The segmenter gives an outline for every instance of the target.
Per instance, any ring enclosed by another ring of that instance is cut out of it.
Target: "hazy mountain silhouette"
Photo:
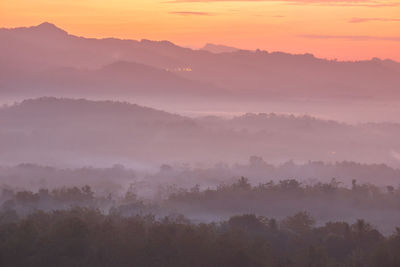
[[[239,50],[241,50],[240,49],[233,47],[224,45],[220,45],[209,43],[208,43],[202,48],[200,49],[205,50],[214,53],[226,53],[235,52]]]
[[[83,99],[53,98],[55,97],[43,97],[35,99],[28,99],[16,104],[9,106],[5,106],[0,109],[1,113],[1,118],[7,118],[16,121],[20,120],[21,124],[27,125],[26,122],[22,123],[28,116],[32,119],[28,124],[35,125],[35,120],[52,123],[58,119],[62,119],[69,118],[73,121],[79,122],[80,120],[89,118],[96,119],[102,118],[107,123],[111,123],[111,117],[114,121],[119,119],[122,120],[126,119],[133,122],[140,121],[151,123],[161,123],[177,122],[188,119],[185,117],[150,108],[124,102],[104,101],[91,101]],[[97,123],[97,121],[92,121],[92,123]],[[86,118],[81,117],[86,115]]]
[[[96,101],[50,98],[38,98],[0,109],[0,144],[2,148],[0,152],[0,163],[12,163],[29,162],[54,165],[72,164],[76,165],[95,164],[100,165],[106,162],[107,166],[112,162],[137,165],[139,163],[156,165],[167,162],[193,162],[206,163],[229,162],[242,162],[252,155],[262,156],[266,161],[278,163],[292,159],[302,162],[310,160],[335,161],[346,160],[367,163],[384,163],[394,166],[400,166],[400,145],[398,138],[400,131],[400,124],[370,124],[352,125],[316,119],[308,116],[304,117],[270,114],[249,114],[231,119],[211,118],[193,119],[131,104],[111,101]]]
[[[24,34],[30,35],[28,34],[41,35],[45,36],[48,35],[68,35],[68,33],[62,29],[53,24],[48,22],[44,22],[37,26],[34,26],[26,28],[23,27],[14,29],[16,31],[18,31]]]
[[[399,97],[400,79],[400,64],[393,61],[375,59],[367,61],[347,62],[319,59],[310,54],[300,55],[293,55],[279,52],[251,51],[240,50],[235,52],[217,54],[202,50],[194,50],[183,48],[166,41],[157,42],[146,40],[139,41],[110,38],[98,39],[79,37],[71,35],[49,23],[44,23],[38,26],[26,28],[0,29],[0,67],[2,72],[0,92],[10,92],[12,88],[21,87],[20,83],[28,83],[31,92],[47,86],[43,79],[52,79],[57,83],[62,83],[53,76],[55,68],[76,68],[85,73],[82,69],[95,70],[120,61],[142,64],[163,70],[168,70],[177,76],[194,81],[194,84],[181,85],[191,91],[210,91],[214,94],[223,89],[234,93],[229,95],[238,99],[263,99],[270,100],[274,98],[285,99],[338,99],[351,97],[361,99],[392,99]],[[142,81],[132,87],[140,86],[150,88],[155,80],[164,79],[163,84],[165,88],[161,93],[168,93],[172,87],[177,87],[177,78],[166,78],[166,73],[159,73],[163,77],[142,75]],[[117,84],[120,75],[115,72],[102,78],[105,85]],[[108,88],[109,92],[116,92],[120,91],[117,85]],[[71,90],[73,85],[77,91],[80,84],[64,86]],[[36,78],[37,72],[41,73],[42,78]],[[90,83],[83,80],[82,84]]]
[[[178,97],[189,96],[194,97],[210,95],[216,95],[226,93],[226,89],[216,89],[214,86],[200,82],[193,81],[175,74],[175,73],[146,65],[133,62],[122,61],[118,61],[97,69],[80,69],[72,67],[61,67],[38,71],[19,70],[17,73],[11,70],[4,70],[0,75],[2,82],[3,92],[11,92],[20,94],[35,95],[62,96],[108,96],[112,97],[117,96],[153,96],[164,95],[165,97],[172,96]]]

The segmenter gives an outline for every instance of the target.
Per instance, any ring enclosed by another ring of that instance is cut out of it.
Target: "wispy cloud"
[[[307,3],[308,4],[312,4],[312,3],[321,5],[322,6],[327,6],[346,7],[365,7],[376,8],[395,7],[400,6],[400,2],[390,2],[370,1],[317,1],[311,2],[313,1],[309,1],[307,2],[303,2],[303,4]],[[297,1],[291,2],[297,4],[301,3],[301,0]]]
[[[314,5],[329,6],[354,7],[370,7],[374,8],[383,7],[393,7],[400,6],[400,2],[393,2],[382,0],[171,0],[164,3],[201,3],[224,2],[284,2],[289,4],[300,5],[306,5],[310,4]]]
[[[375,2],[377,1],[365,0],[172,0],[168,2],[172,2],[176,3],[183,2],[266,2],[271,1],[278,2],[276,1],[289,2],[350,2],[354,3],[365,2]]]
[[[356,23],[373,22],[375,21],[380,22],[400,22],[400,19],[392,18],[352,18],[352,19],[348,21],[351,23]]]
[[[170,0],[169,3],[175,3],[196,2],[272,2],[270,1],[277,2],[293,2],[314,3],[342,3],[357,4],[361,4],[365,3],[370,4],[380,4],[389,5],[396,4],[396,2],[392,2],[383,0]]]
[[[356,41],[368,41],[372,40],[385,41],[389,41],[400,42],[400,36],[379,36],[359,35],[320,35],[306,34],[304,35],[299,35],[299,37],[313,39],[344,39]]]
[[[169,14],[185,16],[210,16],[214,15],[213,13],[205,12],[188,11],[172,11],[170,12],[169,13]]]

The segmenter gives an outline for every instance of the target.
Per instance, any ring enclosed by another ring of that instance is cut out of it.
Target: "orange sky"
[[[373,57],[390,58],[400,61],[400,0],[289,0],[285,1],[239,0],[232,1],[216,0],[58,0],[16,0],[8,1],[0,0],[0,27],[30,26],[39,24],[44,21],[52,22],[72,34],[90,37],[114,37],[135,39],[170,40],[180,45],[196,47],[202,46],[207,42],[223,44],[250,49],[258,48],[270,51],[282,51],[294,53],[312,53],[319,57],[343,59],[368,59]]]

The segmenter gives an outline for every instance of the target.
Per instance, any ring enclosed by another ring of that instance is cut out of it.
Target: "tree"
[[[315,224],[315,220],[306,212],[299,212],[292,216],[287,217],[282,223],[285,228],[290,230],[298,234],[303,234],[310,231],[314,225]]]

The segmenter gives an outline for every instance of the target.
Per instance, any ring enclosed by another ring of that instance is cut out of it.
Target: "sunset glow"
[[[400,60],[400,0],[352,1],[345,0],[337,1],[314,0],[272,1],[256,1],[184,0],[172,1],[148,0],[144,1],[132,0],[117,0],[113,1],[103,0],[61,0],[57,1],[43,0],[34,1],[26,0],[0,1],[0,27],[13,27],[37,25],[46,20],[75,35],[100,38],[111,37],[133,39],[169,40],[183,46],[198,48],[208,42],[227,45],[247,49],[261,49],[269,51],[283,51],[293,53],[312,53],[322,58],[353,60],[376,57]]]

